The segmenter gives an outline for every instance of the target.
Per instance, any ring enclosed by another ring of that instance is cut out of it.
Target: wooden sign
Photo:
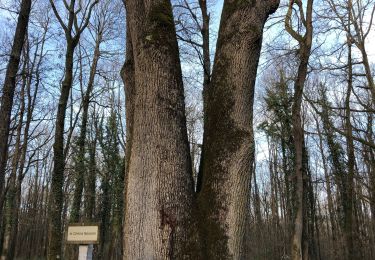
[[[66,238],[66,242],[69,244],[95,244],[99,243],[99,225],[97,224],[86,224],[78,223],[76,224],[69,224],[67,231]]]

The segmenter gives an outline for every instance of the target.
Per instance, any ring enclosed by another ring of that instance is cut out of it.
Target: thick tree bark
[[[127,116],[131,123],[129,131],[127,150],[126,180],[124,244],[124,255],[126,259],[198,259],[191,255],[198,252],[191,246],[195,239],[192,230],[195,226],[192,222],[193,196],[193,184],[191,170],[191,163],[186,126],[184,96],[178,48],[171,5],[168,0],[139,1],[129,0],[126,4],[129,33],[134,61],[134,92],[129,90],[127,100]],[[125,65],[124,74],[125,80],[127,71]],[[125,89],[133,87],[131,82]]]
[[[135,91],[129,92],[134,98],[127,103],[130,120],[130,151],[127,147],[127,171],[125,245],[125,256],[131,258],[141,258],[154,257],[163,259],[185,256],[193,251],[185,251],[195,239],[186,237],[192,231],[182,228],[182,223],[190,222],[192,206],[190,164],[187,142],[180,68],[172,14],[169,1],[160,1],[156,3],[127,1],[128,22],[134,58],[134,76]],[[205,257],[211,259],[219,257],[240,259],[244,252],[243,248],[247,207],[250,184],[253,145],[252,108],[255,80],[262,39],[263,26],[269,14],[275,11],[279,1],[257,1],[253,3],[233,3],[229,1],[224,4],[223,21],[218,46],[217,60],[215,64],[217,72],[207,92],[207,107],[203,169],[203,185],[199,198],[201,205],[199,217],[207,221],[201,225]],[[160,243],[158,238],[152,245],[147,239],[164,236],[166,242]],[[179,175],[169,174],[171,165]],[[153,223],[143,224],[143,219],[153,219]],[[164,157],[165,164],[160,166],[159,156]],[[150,176],[150,166],[156,167],[154,174]],[[165,179],[157,185],[153,184],[160,177]],[[144,129],[147,124],[150,132],[147,136]],[[169,147],[169,151],[162,151],[163,146]],[[124,66],[124,77],[129,66]],[[179,206],[170,207],[180,200]],[[169,109],[164,105],[168,99]],[[240,24],[240,30],[233,28]],[[170,122],[164,126],[166,118]],[[229,189],[233,189],[233,193],[229,195]],[[173,156],[170,152],[178,150]],[[146,107],[149,113],[143,113]],[[225,157],[224,166],[220,166]],[[164,134],[158,133],[162,128]],[[165,172],[161,177],[159,171]],[[143,235],[148,230],[148,236]],[[250,19],[243,19],[244,15]],[[183,241],[188,244],[182,246]],[[164,190],[160,192],[162,185]],[[165,89],[167,83],[169,88]]]
[[[0,112],[0,187],[0,219],[2,219],[2,213],[4,198],[5,172],[7,163],[8,151],[8,139],[10,123],[11,112],[13,104],[13,100],[16,84],[16,78],[22,50],[27,32],[27,29],[31,7],[31,0],[22,0],[14,38],[10,57],[6,71],[2,93]]]
[[[125,160],[125,178],[127,175],[131,149],[134,114],[135,85],[134,57],[130,30],[129,25],[129,15],[126,18],[127,27],[126,34],[126,59],[123,67],[121,72],[121,76],[124,84],[126,112],[126,146],[125,150],[126,155]]]
[[[250,186],[253,144],[253,131],[252,127],[254,87],[261,47],[264,25],[269,15],[275,11],[280,1],[231,1],[227,0],[224,4],[211,82],[205,93],[205,114],[204,137],[202,168],[202,187],[198,196],[200,225],[203,249],[205,259],[241,259],[244,254],[244,238]]]
[[[126,19],[126,26],[127,24],[126,33],[126,59],[123,67],[121,71],[121,75],[124,85],[125,95],[126,117],[126,142],[125,151],[124,174],[125,186],[127,188],[129,167],[132,145],[132,135],[133,129],[134,111],[135,89],[135,82],[134,59],[133,50],[130,30],[129,25],[129,17],[127,14]],[[126,189],[124,195],[124,209],[126,209]],[[123,252],[124,253],[125,243],[125,239],[123,239]],[[125,234],[125,229],[126,227],[124,223],[123,228],[123,234]],[[127,257],[124,254],[124,259]]]

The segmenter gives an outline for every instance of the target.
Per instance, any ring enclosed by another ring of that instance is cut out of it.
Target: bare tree
[[[65,7],[68,12],[68,19],[67,24],[63,21],[54,2],[50,0],[53,11],[56,17],[64,31],[66,40],[65,69],[64,79],[61,85],[61,93],[58,105],[56,120],[54,147],[54,166],[52,175],[51,190],[51,195],[49,205],[49,235],[48,258],[51,259],[62,258],[61,246],[62,236],[61,215],[63,204],[63,185],[65,164],[64,143],[64,132],[66,109],[70,91],[72,87],[73,79],[73,64],[74,50],[78,43],[81,35],[84,30],[88,25],[92,10],[99,0],[89,1],[84,7],[81,0],[78,3],[78,8],[75,0],[71,0],[69,5],[67,1],[63,1]],[[79,22],[78,13],[83,12],[83,16]]]
[[[22,0],[19,14],[10,57],[6,71],[6,75],[5,77],[1,100],[0,115],[0,191],[0,219],[2,219],[2,213],[4,198],[4,189],[5,175],[8,153],[8,143],[11,112],[13,104],[13,99],[16,86],[16,79],[22,50],[27,32],[27,27],[28,25],[31,7],[31,0]]]
[[[303,161],[304,155],[304,132],[301,120],[301,108],[304,85],[307,77],[309,58],[311,53],[313,30],[312,20],[313,10],[313,0],[308,0],[305,12],[302,1],[298,1],[290,0],[288,9],[285,20],[285,30],[298,42],[299,46],[298,54],[299,64],[297,75],[294,84],[294,92],[292,113],[293,135],[295,154],[295,189],[294,200],[296,211],[294,219],[294,228],[292,240],[292,259],[296,260],[301,259],[304,255],[302,238],[304,226],[304,203],[303,199],[304,189],[304,175],[306,175],[307,170],[304,165]],[[305,33],[302,35],[292,27],[292,23],[293,5],[297,5],[300,21],[304,27]]]
[[[369,90],[371,94],[373,107],[375,103],[375,86],[367,51],[366,48],[366,42],[373,26],[373,21],[375,10],[375,2],[371,0],[360,1],[354,0],[356,1],[347,0],[338,2],[330,0],[327,0],[331,10],[334,14],[334,18],[341,24],[341,29],[345,31],[349,42],[357,47],[361,54],[362,58],[362,64],[365,71],[364,75],[367,80]]]

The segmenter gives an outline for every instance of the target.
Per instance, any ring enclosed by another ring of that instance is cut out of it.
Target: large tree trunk
[[[253,144],[253,106],[254,88],[262,41],[263,28],[268,16],[276,10],[279,1],[228,1],[224,3],[213,71],[211,82],[205,93],[205,115],[203,157],[202,164],[202,187],[199,195],[200,226],[203,243],[203,250],[205,259],[241,259],[244,254],[244,238],[250,186]]]
[[[127,147],[125,220],[124,237],[124,255],[126,259],[183,259],[188,257],[195,259],[190,255],[198,253],[191,246],[190,242],[195,240],[191,231],[194,226],[192,222],[193,196],[193,184],[191,170],[191,163],[186,126],[184,96],[179,56],[171,4],[169,0],[138,1],[130,0],[126,2],[129,32],[134,60],[134,95],[130,94],[131,101],[127,98],[127,112],[132,122],[130,127]]]
[[[4,198],[5,173],[8,154],[8,139],[10,122],[11,112],[13,104],[13,100],[16,84],[16,78],[25,37],[27,33],[27,29],[31,7],[31,0],[22,0],[14,38],[10,57],[6,71],[2,93],[0,112],[0,187],[0,219],[2,219],[2,213]]]

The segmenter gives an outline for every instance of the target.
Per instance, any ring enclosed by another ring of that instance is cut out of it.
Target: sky
[[[371,57],[374,62],[375,58],[375,25],[373,25],[366,41],[366,48],[371,61]],[[217,18],[219,18],[214,21],[215,22],[213,26],[215,29],[216,27],[218,31],[219,26],[221,13],[223,5],[223,0],[217,0],[214,9],[213,7],[213,11],[217,14]],[[368,20],[370,20],[370,12],[367,13]],[[277,12],[277,13],[273,15],[280,15],[280,12]],[[263,39],[266,41],[267,41],[267,39]]]
[[[375,26],[373,26],[372,29],[369,34],[368,38],[366,42],[367,50],[369,57],[370,62],[373,63],[375,60]]]

